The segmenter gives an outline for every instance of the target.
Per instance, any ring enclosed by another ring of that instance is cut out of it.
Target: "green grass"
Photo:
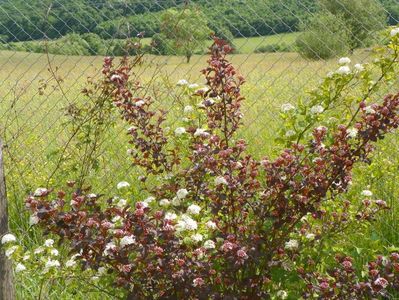
[[[6,171],[11,214],[11,226],[29,249],[40,244],[42,239],[31,232],[27,236],[28,227],[28,217],[24,209],[23,200],[26,195],[38,186],[43,186],[56,165],[57,160],[53,152],[66,143],[69,134],[63,124],[65,120],[64,109],[69,103],[85,101],[80,92],[85,85],[88,77],[96,77],[102,64],[102,57],[56,56],[52,55],[48,57],[62,84],[63,93],[49,74],[47,55],[20,52],[0,51],[0,85],[3,92],[0,101],[0,133],[6,144]],[[295,103],[300,97],[304,97],[328,71],[337,68],[336,60],[322,61],[309,61],[302,58],[296,53],[247,54],[260,45],[277,43],[281,40],[277,36],[264,38],[242,39],[235,41],[240,50],[245,53],[231,56],[231,60],[247,80],[242,92],[247,97],[243,107],[244,117],[244,125],[239,134],[249,142],[249,152],[258,157],[272,155],[280,150],[273,141],[277,130],[281,124],[278,115],[281,104],[288,102]],[[167,109],[174,107],[182,100],[180,94],[171,91],[177,81],[183,78],[203,85],[204,81],[199,72],[206,64],[206,56],[195,55],[187,65],[183,57],[146,56],[144,63],[136,72],[144,85],[151,80],[153,86],[149,93],[157,96],[157,104]],[[89,175],[89,179],[95,191],[109,193],[114,192],[116,183],[122,180],[130,181],[137,177],[137,172],[132,169],[126,153],[127,145],[124,133],[124,125],[119,125],[109,131],[102,147],[101,168]],[[387,160],[392,166],[389,172],[382,172],[379,178],[369,177],[370,171],[366,166],[357,169],[357,188],[370,185],[375,194],[387,200],[395,207],[399,188],[394,182],[399,164],[396,147],[389,147],[397,142],[397,136],[391,136],[387,142],[381,143],[382,152],[377,154],[377,162],[387,166]],[[371,236],[380,238],[379,246],[399,245],[399,226],[393,210],[369,229]],[[72,297],[73,290],[62,283],[52,282],[47,284],[47,299],[106,299],[95,293],[79,292]],[[18,299],[36,299],[40,286],[33,275],[22,276],[18,277]],[[351,236],[346,242],[352,245],[359,245],[363,248],[372,247],[375,242],[367,237]],[[357,51],[351,58],[354,63],[368,61],[370,53],[364,51]],[[61,169],[50,183],[55,186],[62,185],[69,178]],[[280,36],[286,43],[293,42],[296,34]],[[173,115],[176,128],[181,122],[181,115]],[[43,95],[39,95],[39,88],[43,87],[43,82],[47,82]]]

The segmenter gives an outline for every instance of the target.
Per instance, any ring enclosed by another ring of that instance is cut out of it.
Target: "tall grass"
[[[59,155],[56,151],[67,142],[69,134],[65,126],[65,107],[73,102],[82,103],[86,101],[80,92],[85,86],[88,77],[96,77],[102,64],[102,57],[60,56],[0,51],[0,82],[2,94],[0,100],[0,112],[1,136],[7,145],[6,152],[6,170],[10,211],[11,229],[22,239],[26,247],[33,248],[42,243],[42,239],[28,224],[28,217],[24,210],[23,201],[25,196],[37,187],[45,185],[47,179],[57,166]],[[272,156],[281,149],[274,142],[277,130],[281,124],[278,115],[281,104],[288,102],[294,103],[317,85],[319,78],[337,66],[335,61],[307,61],[295,53],[275,53],[271,54],[237,54],[230,58],[247,80],[242,94],[247,98],[243,109],[245,126],[239,134],[249,142],[249,150],[255,157]],[[360,253],[365,249],[399,246],[399,224],[396,216],[399,192],[398,175],[399,162],[397,148],[399,136],[395,135],[379,144],[381,151],[375,154],[376,162],[370,166],[364,165],[356,169],[353,194],[368,185],[374,193],[389,202],[392,209],[371,226],[360,232],[367,235],[354,234],[339,242]],[[183,78],[193,83],[204,84],[199,72],[205,65],[206,56],[194,56],[190,64],[186,64],[181,57],[146,56],[143,64],[136,71],[144,86],[149,85],[148,94],[154,96],[159,106],[171,111],[177,121],[181,116],[177,109],[183,106],[181,94],[175,85],[178,80]],[[109,131],[101,146],[100,169],[90,174],[89,179],[94,191],[108,193],[114,192],[116,183],[123,180],[134,181],[141,172],[131,168],[127,152],[128,147],[124,125],[119,122]],[[43,292],[48,299],[107,299],[92,286],[84,284],[80,286],[78,279],[75,285],[67,284],[63,281],[45,282]],[[28,274],[19,276],[17,281],[18,299],[36,299],[42,285]],[[60,187],[69,179],[62,166],[50,182],[51,186]],[[236,40],[236,46],[243,52],[249,52],[263,42],[259,39],[248,42]],[[370,58],[367,51],[357,51],[351,59],[355,62],[365,62]],[[55,81],[48,69],[50,62],[59,82]],[[136,197],[140,199],[140,190],[136,189]],[[78,286],[85,287],[82,291],[77,291]]]

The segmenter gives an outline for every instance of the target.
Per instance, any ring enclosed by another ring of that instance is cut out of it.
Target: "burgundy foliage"
[[[131,68],[127,60],[115,67],[111,58],[105,58],[103,91],[120,110],[123,119],[130,125],[129,134],[134,165],[142,167],[145,172],[144,181],[151,174],[167,178],[157,187],[145,186],[156,199],[173,199],[180,188],[188,189],[188,196],[174,207],[176,212],[185,212],[189,204],[196,203],[202,207],[202,214],[209,214],[217,226],[207,233],[217,246],[213,249],[182,243],[177,228],[176,220],[165,219],[166,210],[160,207],[155,209],[140,202],[120,208],[109,200],[107,206],[93,194],[59,192],[55,199],[52,194],[40,197],[30,196],[27,200],[28,208],[39,217],[39,224],[45,231],[59,236],[70,248],[72,254],[79,253],[83,268],[97,269],[104,265],[119,285],[131,291],[130,299],[265,299],[269,295],[272,268],[279,265],[279,260],[289,252],[284,246],[291,234],[301,229],[301,219],[309,213],[315,218],[323,218],[321,204],[325,201],[343,201],[337,196],[347,191],[354,164],[366,160],[373,149],[372,144],[399,126],[399,95],[387,95],[382,104],[374,104],[371,111],[361,102],[354,124],[342,125],[336,128],[317,127],[305,144],[294,144],[274,160],[266,158],[258,161],[246,152],[246,142],[235,137],[241,123],[242,115],[240,110],[243,99],[239,90],[245,81],[225,58],[232,49],[221,40],[215,38],[207,68],[203,70],[209,90],[199,90],[196,95],[201,98],[208,128],[200,130],[193,125],[187,129],[189,156],[183,157],[180,150],[171,146],[164,128],[165,112],[151,110],[152,98],[137,96],[141,88],[139,83],[130,83]],[[340,259],[341,267],[334,270],[332,279],[327,280],[319,274],[301,274],[308,282],[309,290],[318,290],[329,299],[343,299],[330,287],[345,284],[349,293],[353,292],[358,281],[349,265],[350,259]],[[387,265],[370,264],[370,272],[378,269],[378,275],[370,275],[370,282],[362,284],[357,295],[378,293],[376,286],[397,286],[396,259],[392,258]],[[365,220],[371,219],[370,215],[386,206],[383,202],[364,204],[365,210],[359,212],[358,217]],[[344,224],[338,217],[331,228],[338,231]],[[135,238],[133,243],[122,246],[120,241],[125,237]],[[358,129],[357,137],[350,137],[348,130],[352,126]],[[115,216],[122,221],[115,225]],[[378,278],[387,282],[375,283]],[[317,284],[309,283],[316,278]],[[182,164],[184,158],[190,163]],[[365,209],[372,206],[376,209]]]

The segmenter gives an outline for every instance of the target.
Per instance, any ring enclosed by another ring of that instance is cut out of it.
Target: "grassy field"
[[[85,86],[88,77],[96,77],[102,64],[102,57],[58,56],[18,52],[0,51],[0,82],[2,93],[0,100],[0,133],[6,144],[6,169],[8,189],[11,211],[11,222],[12,230],[22,237],[29,233],[24,242],[31,248],[41,241],[29,228],[27,215],[24,211],[23,202],[24,197],[35,188],[43,185],[56,166],[57,161],[54,151],[67,142],[68,133],[64,125],[64,107],[74,102],[83,103],[84,99],[80,92]],[[257,157],[272,155],[281,149],[273,142],[277,130],[281,124],[278,115],[281,104],[288,102],[294,103],[312,89],[328,71],[337,68],[337,60],[323,61],[308,61],[293,53],[247,54],[260,45],[278,43],[281,37],[276,36],[268,38],[256,38],[248,40],[237,40],[236,45],[243,54],[232,55],[231,60],[247,80],[243,92],[247,99],[243,108],[245,124],[239,135],[249,140],[249,151]],[[136,71],[143,84],[151,82],[150,95],[157,95],[157,104],[167,109],[180,105],[181,94],[171,90],[179,79],[186,79],[192,83],[204,84],[199,71],[206,66],[206,56],[193,56],[190,64],[186,64],[183,57],[146,56],[144,63]],[[126,152],[127,148],[123,125],[118,125],[110,131],[102,146],[101,167],[98,171],[90,175],[90,181],[96,192],[112,192],[117,182],[137,178],[138,172],[131,169]],[[375,166],[362,166],[356,171],[359,176],[356,182],[360,186],[370,186],[377,196],[386,199],[395,209],[399,189],[395,183],[399,160],[395,146],[396,136],[379,145],[384,152],[376,155],[377,159],[391,166],[391,172],[382,173],[379,177],[368,176]],[[394,208],[370,230],[370,237],[350,236],[345,243],[354,244],[359,248],[366,248],[372,245],[386,246],[399,245],[398,228]],[[31,295],[37,295],[39,287],[35,279],[21,276],[18,281],[18,299],[36,299]],[[56,282],[50,282],[47,286],[48,299],[71,299],[71,291]],[[102,296],[85,291],[74,295],[74,299],[106,299]],[[370,52],[358,51],[351,57],[354,63],[368,61]],[[61,185],[68,179],[61,168],[52,181],[53,186]],[[49,61],[61,84],[62,91],[49,72]],[[283,37],[286,43],[295,39],[295,34]],[[174,114],[175,126],[181,123],[181,116]],[[42,95],[39,91],[44,88]]]

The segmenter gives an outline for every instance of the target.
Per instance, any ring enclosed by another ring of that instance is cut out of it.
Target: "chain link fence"
[[[294,103],[314,87],[329,71],[337,68],[337,58],[325,59],[306,59],[299,53],[297,40],[308,23],[320,13],[316,1],[241,0],[221,1],[148,0],[24,1],[5,0],[0,2],[0,90],[0,138],[4,141],[5,169],[7,182],[11,227],[20,237],[26,237],[26,245],[35,245],[40,239],[29,226],[29,217],[24,211],[24,197],[39,186],[61,187],[79,173],[83,158],[81,146],[77,145],[69,122],[71,110],[89,105],[82,93],[89,81],[99,78],[104,55],[134,55],[136,50],[132,45],[137,42],[137,35],[143,35],[141,51],[145,52],[142,63],[135,70],[137,77],[147,89],[147,94],[155,99],[158,106],[171,111],[171,128],[182,122],[182,116],[175,109],[184,107],[182,91],[176,84],[181,78],[203,87],[204,81],[199,71],[206,66],[206,47],[210,45],[210,39],[200,39],[190,51],[190,58],[175,45],[162,39],[166,11],[172,9],[176,12],[171,21],[176,27],[176,37],[182,29],[173,20],[188,11],[201,11],[200,18],[205,18],[205,27],[231,42],[236,52],[229,58],[246,79],[243,94],[246,98],[243,110],[245,124],[239,134],[248,141],[251,152],[256,156],[273,155],[280,150],[273,142],[281,122],[278,116],[281,105],[288,102]],[[113,126],[107,127],[96,146],[95,165],[86,175],[86,183],[91,185],[96,192],[108,194],[115,190],[117,183],[124,180],[131,181],[141,175],[139,170],[132,168],[129,159],[126,129],[116,114],[110,114]],[[349,47],[347,52],[354,63],[364,63],[372,59],[369,46],[381,41],[377,31],[368,32],[368,44],[354,48]],[[384,16],[380,29],[398,23],[399,2],[392,0],[379,3]],[[383,182],[386,177],[370,178],[369,183],[391,201],[392,207],[398,195],[397,186]],[[399,240],[397,232],[398,225],[393,210],[380,225],[386,230],[387,245]],[[398,154],[392,145],[397,145],[395,136],[383,157],[395,168],[399,167]],[[359,17],[346,7],[347,1],[334,0],[343,15],[353,19]],[[35,292],[34,282],[27,278],[20,289],[25,291],[19,294],[21,298]],[[335,28],[325,27],[321,30],[336,36],[336,44],[344,43],[344,35],[336,35]],[[378,22],[375,11],[363,7],[362,14]],[[329,45],[323,36],[315,35],[316,43]],[[191,15],[184,22],[200,22]],[[188,25],[191,30],[196,30],[200,23]]]

